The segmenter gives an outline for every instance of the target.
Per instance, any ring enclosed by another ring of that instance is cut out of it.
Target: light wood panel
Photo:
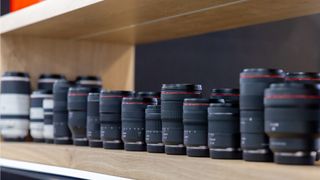
[[[203,0],[199,1],[189,0],[158,0],[154,1],[146,0],[114,0],[100,1],[96,0],[86,6],[85,3],[81,4],[81,8],[74,8],[79,6],[76,1],[72,0],[74,6],[66,6],[61,10],[57,9],[63,0],[47,0],[29,9],[11,14],[0,18],[0,32],[2,33],[57,38],[93,40],[113,42],[146,43],[178,38],[245,26],[313,14],[320,13],[320,4],[318,0],[213,0]],[[38,18],[45,7],[49,10],[43,19]],[[55,4],[52,9],[51,4]]]
[[[33,87],[35,87],[35,83],[40,73],[60,73],[65,74],[68,78],[72,80],[78,75],[97,75],[102,77],[104,87],[108,89],[121,89],[132,90],[134,87],[134,46],[122,44],[112,44],[97,42],[79,41],[55,39],[38,38],[18,36],[9,36],[1,35],[1,46],[0,67],[1,73],[8,70],[25,71],[30,73],[33,81]]]
[[[129,152],[121,150],[109,150],[84,147],[77,147],[70,145],[54,145],[27,143],[13,143],[1,142],[1,157],[9,159],[66,167],[124,177],[139,179],[231,179],[237,180],[242,179],[277,180],[275,179],[306,180],[320,180],[320,165],[319,161],[315,166],[291,166],[279,165],[272,163],[259,163],[247,162],[240,160],[215,160],[208,158],[194,158],[183,156],[177,156],[161,154],[153,154],[145,152]]]

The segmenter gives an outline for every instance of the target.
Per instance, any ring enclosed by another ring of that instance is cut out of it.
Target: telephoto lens
[[[38,89],[53,90],[53,86],[54,82],[61,79],[65,79],[66,78],[62,75],[58,74],[42,74],[39,76],[38,83]]]
[[[29,125],[30,101],[30,94],[31,88],[29,74],[22,72],[6,72],[1,76],[0,95],[0,129],[3,140],[8,141],[20,141],[24,140],[28,133]]]
[[[124,97],[128,97],[133,95],[134,94],[130,91],[114,91],[102,90],[100,94],[100,101],[99,105],[100,117],[101,140],[103,141],[103,148],[108,149],[123,149],[123,143],[121,137],[121,112],[122,100]]]
[[[162,131],[161,112],[161,106],[159,105],[148,105],[145,112],[145,117],[146,121],[145,128],[146,137],[147,151],[151,153],[164,153],[164,145],[162,142]]]
[[[122,101],[122,109],[121,113],[122,127],[122,139],[124,143],[124,149],[128,151],[144,151],[146,150],[145,139],[145,110],[148,104],[149,105],[156,105],[157,101],[155,98],[133,97],[125,97]]]
[[[263,69],[259,68],[257,69],[245,69],[241,72],[240,77],[240,123],[241,141],[241,145],[243,152],[243,159],[247,161],[266,162],[273,161],[273,155],[269,147],[269,140],[268,136],[264,133],[264,106],[263,102],[264,94],[264,90],[269,87],[271,83],[280,83],[284,81],[284,74],[283,70],[279,69]]]
[[[201,98],[188,98],[184,100],[183,107],[183,113],[184,135],[184,144],[186,147],[186,154],[191,157],[209,157],[208,140],[208,113],[209,99]]]
[[[38,91],[34,91],[31,95],[31,99],[30,116],[30,133],[32,137],[34,142],[44,142],[43,129],[44,131],[44,119],[43,100],[46,98],[52,98],[52,91],[50,90],[36,90]]]
[[[46,143],[53,143],[53,136],[54,132],[53,127],[53,99],[51,98],[45,98],[43,101],[44,120],[43,138],[44,137]]]
[[[87,137],[89,141],[89,146],[92,147],[102,147],[102,142],[100,136],[100,127],[99,108],[99,101],[100,93],[89,93],[88,97],[87,108]]]
[[[183,102],[185,98],[200,98],[201,96],[202,86],[193,84],[163,84],[161,92],[161,108],[162,130],[162,140],[165,145],[165,153],[172,155],[186,155],[186,149],[183,143],[184,140],[183,135]]]
[[[310,84],[294,83],[281,83],[279,84],[272,84],[265,92],[265,97],[264,101],[265,105],[265,131],[270,138],[270,147],[275,156],[275,162],[281,164],[310,165],[314,164],[316,156],[316,152],[319,147],[318,140],[320,136],[320,119],[319,115],[320,109],[320,103],[319,101],[320,97],[318,88],[314,85]]]
[[[92,92],[100,92],[102,84],[101,79],[100,77],[94,76],[78,76],[76,79],[76,85],[78,86],[85,87],[89,88],[89,91]]]
[[[210,102],[213,103],[226,103],[239,104],[239,96],[240,92],[239,89],[231,88],[222,88],[218,89],[212,89],[212,91],[210,97]]]
[[[68,126],[71,132],[73,140],[73,144],[77,146],[87,146],[88,144],[87,134],[86,130],[87,124],[87,100],[90,89],[86,87],[70,87],[68,93]]]
[[[315,84],[320,82],[320,74],[315,72],[289,72],[285,74],[287,75],[286,76],[285,81],[288,82],[297,82],[304,83]]]
[[[225,103],[219,102],[221,103],[211,103],[208,109],[208,140],[210,151],[210,157],[214,159],[242,159],[242,152],[240,146],[240,116],[239,103]]]
[[[57,144],[72,144],[71,135],[71,133],[68,126],[68,113],[67,104],[68,94],[68,90],[73,84],[73,83],[66,80],[59,80],[54,83],[53,90],[53,102],[54,100],[53,107],[53,117],[54,137],[54,143]]]

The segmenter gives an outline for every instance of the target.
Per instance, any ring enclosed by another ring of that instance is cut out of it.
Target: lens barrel
[[[286,73],[285,81],[288,82],[295,82],[311,84],[315,84],[320,82],[320,73],[312,72],[290,72]]]
[[[283,83],[279,84],[272,84],[265,92],[265,97],[264,101],[265,105],[265,131],[270,138],[270,147],[275,155],[275,162],[281,164],[301,164],[306,165],[314,163],[316,156],[316,152],[319,148],[318,140],[320,136],[320,119],[319,115],[320,109],[320,97],[319,90],[316,86],[311,84],[291,83]]]
[[[148,91],[140,91],[135,94],[137,97],[143,97],[152,98],[156,98],[158,102],[156,103],[159,104],[160,104],[160,98],[161,94],[160,92]]]
[[[123,98],[122,103],[121,119],[122,123],[122,139],[124,143],[124,149],[128,151],[145,151],[146,149],[145,138],[145,110],[148,104],[149,105],[156,105],[157,101],[155,98],[132,97]]]
[[[88,97],[87,108],[87,137],[89,141],[89,146],[92,147],[102,147],[102,142],[100,136],[100,131],[99,104],[100,93],[89,93]]]
[[[277,69],[259,69],[245,69],[241,72],[240,77],[240,120],[241,142],[241,146],[243,150],[243,159],[247,161],[251,161],[266,162],[273,161],[273,156],[271,151],[269,148],[269,141],[267,136],[264,132],[264,106],[263,102],[264,94],[264,90],[269,87],[271,83],[279,83],[284,81],[284,74],[283,70]]]
[[[184,136],[184,144],[187,150],[186,154],[191,157],[209,157],[208,140],[208,113],[209,99],[201,98],[185,98],[183,105],[183,114]]]
[[[239,89],[231,88],[223,88],[219,89],[212,89],[212,91],[210,97],[210,102],[213,103],[226,103],[239,104],[239,96],[240,92]]]
[[[100,77],[94,76],[78,76],[76,79],[76,85],[81,87],[85,87],[89,88],[89,92],[100,92],[102,86],[102,82]]]
[[[54,137],[54,143],[57,144],[72,144],[71,135],[71,133],[68,126],[68,111],[67,107],[68,91],[69,88],[74,85],[73,82],[70,82],[66,80],[58,80],[54,83],[53,90],[53,99],[54,103],[53,110],[53,117]]]
[[[45,98],[43,101],[44,120],[43,138],[44,137],[46,143],[53,143],[54,130],[53,125],[53,98]]]
[[[164,153],[164,145],[162,142],[162,131],[161,112],[161,106],[159,105],[148,105],[145,112],[146,126],[146,135],[147,151],[151,153]]]
[[[38,89],[53,90],[53,86],[54,82],[61,79],[65,79],[65,76],[58,74],[41,74],[38,79]]]
[[[183,143],[183,102],[185,98],[200,98],[201,96],[202,86],[194,84],[163,84],[161,91],[161,108],[162,130],[162,140],[165,145],[165,150],[166,154],[177,155],[186,155],[186,149]]]
[[[27,136],[28,132],[29,124],[30,102],[30,94],[31,88],[29,74],[22,72],[6,72],[1,76],[0,95],[0,129],[2,138],[6,141],[18,141],[22,140]]]
[[[121,114],[122,98],[132,96],[133,93],[130,91],[116,91],[102,90],[100,94],[100,101],[99,105],[100,113],[100,126],[101,132],[100,136],[102,141],[103,141],[103,148],[108,149],[123,149],[123,143],[121,137]]]

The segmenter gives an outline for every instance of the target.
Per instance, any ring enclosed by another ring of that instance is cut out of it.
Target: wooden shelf
[[[1,142],[1,158],[58,166],[94,172],[123,177],[139,179],[233,179],[237,180],[242,179],[257,179],[261,180],[280,179],[287,179],[294,180],[309,179],[320,180],[320,161],[314,166],[293,166],[279,165],[272,163],[259,163],[247,162],[240,160],[215,160],[208,158],[193,158],[185,156],[177,156],[161,154],[153,154],[145,152],[129,152],[121,150],[109,150],[84,147],[77,147],[70,145],[54,145],[30,143],[15,143]]]
[[[111,42],[121,42],[138,44],[165,40],[195,35],[222,30],[296,17],[318,13],[320,13],[320,4],[318,0],[310,0],[306,1],[298,0],[205,0],[198,1],[190,0],[174,0],[176,1],[162,0],[153,1],[147,0],[109,0],[105,1],[99,0],[47,0],[13,13],[4,16],[0,18],[0,33],[7,35],[25,35],[52,38],[59,38],[75,40],[97,40]]]

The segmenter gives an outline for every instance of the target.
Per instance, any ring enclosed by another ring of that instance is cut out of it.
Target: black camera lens
[[[31,99],[30,116],[30,133],[32,137],[35,142],[44,142],[43,129],[44,131],[44,119],[43,100],[46,98],[52,98],[52,91],[50,90],[36,90],[38,91],[34,91],[31,95]]]
[[[242,153],[240,147],[240,117],[239,104],[233,103],[212,103],[208,109],[208,140],[210,151],[210,157],[214,159],[242,159]]]
[[[1,76],[0,93],[0,102],[7,102],[5,103],[0,103],[0,126],[1,134],[2,138],[6,141],[19,141],[24,140],[28,133],[29,125],[30,100],[30,94],[31,88],[29,75],[27,73],[19,72],[6,72]]]
[[[273,156],[271,151],[268,147],[269,142],[267,137],[263,130],[264,128],[264,103],[263,105],[264,90],[269,87],[271,83],[279,83],[284,81],[284,74],[283,70],[279,69],[244,69],[240,75],[240,120],[241,142],[241,146],[243,150],[243,159],[247,161],[251,161],[266,162],[273,161]]]
[[[160,92],[148,91],[141,91],[139,92],[138,93],[137,91],[136,96],[141,97],[156,98],[158,102],[156,103],[159,104],[160,104],[160,94],[161,96]]]
[[[65,76],[58,74],[42,74],[39,76],[38,83],[38,89],[53,90],[53,86],[54,82],[61,79],[65,79]]]
[[[164,151],[164,145],[162,142],[162,131],[161,112],[161,106],[159,105],[148,105],[145,112],[146,126],[145,125],[146,131],[145,130],[146,135],[147,151],[151,153],[163,153]]]
[[[122,125],[122,139],[124,143],[124,149],[128,151],[143,151],[146,149],[145,144],[145,110],[148,104],[149,105],[155,105],[158,101],[154,98],[132,97],[127,97],[122,99],[122,111],[121,115]]]
[[[193,157],[209,157],[208,140],[208,111],[207,111],[209,104],[209,99],[201,98],[188,98],[184,100],[183,107],[183,113],[184,135],[184,144],[187,150],[187,155]]]
[[[315,72],[290,72],[286,73],[285,81],[288,82],[296,82],[305,83],[309,83],[313,84],[318,83],[320,82],[320,74]]]
[[[99,105],[99,101],[100,93],[89,93],[88,97],[87,108],[87,137],[89,141],[89,146],[92,147],[102,147],[102,142],[100,136],[100,130]]]
[[[179,155],[186,155],[186,150],[183,141],[183,102],[185,98],[200,98],[201,96],[202,86],[193,84],[163,84],[161,91],[161,108],[162,130],[162,140],[165,145],[165,150],[166,154]]]
[[[76,79],[76,85],[78,86],[85,87],[89,88],[89,91],[92,92],[100,92],[102,86],[102,82],[100,77],[94,76],[78,76]]]
[[[51,98],[45,98],[43,101],[44,120],[44,122],[43,135],[46,143],[53,143],[53,137],[54,133],[53,128],[53,99]]]
[[[73,140],[73,144],[77,146],[87,146],[88,144],[86,129],[87,123],[87,100],[90,89],[86,87],[70,87],[68,93],[68,110],[69,114],[68,119],[68,126],[71,132]]]
[[[67,104],[68,94],[68,90],[73,84],[74,83],[66,80],[56,80],[53,86],[53,115],[54,143],[57,144],[72,144],[71,137],[71,133],[68,127],[68,113]]]
[[[232,103],[239,104],[239,96],[240,92],[239,89],[231,88],[223,88],[219,89],[212,89],[212,91],[210,97],[210,101],[213,103]]]
[[[100,112],[100,119],[101,139],[103,142],[103,147],[106,149],[123,149],[123,143],[121,137],[121,114],[122,98],[132,96],[133,93],[130,91],[114,91],[102,90],[100,94],[100,102],[99,106]]]
[[[316,152],[320,146],[317,141],[320,136],[320,119],[319,115],[320,109],[320,103],[319,101],[320,97],[318,88],[314,85],[310,84],[292,83],[282,83],[280,84],[272,84],[265,92],[265,97],[264,101],[265,105],[265,131],[270,138],[270,147],[275,155],[275,162],[281,164],[314,164]]]

